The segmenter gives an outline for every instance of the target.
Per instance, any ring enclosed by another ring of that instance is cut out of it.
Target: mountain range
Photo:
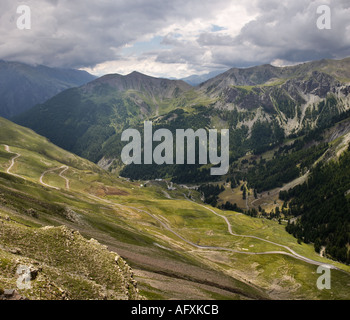
[[[202,83],[222,73],[226,71],[227,70],[217,70],[201,75],[193,75],[183,78],[179,79],[186,82],[192,86],[197,86]]]
[[[69,69],[52,68],[42,65],[32,66],[24,63],[3,61],[1,59],[0,64],[0,116],[7,118],[12,117],[29,109],[38,103],[42,103],[57,94],[69,88],[79,86],[95,79],[96,77],[84,71]]]
[[[123,129],[139,125],[143,120],[152,119],[157,126],[166,126],[173,130],[178,125],[194,128],[227,128],[231,130],[231,143],[230,147],[232,159],[242,156],[250,150],[263,150],[291,135],[299,135],[309,130],[328,125],[333,118],[349,109],[349,100],[350,58],[342,60],[324,60],[283,68],[266,65],[243,69],[231,69],[195,87],[191,86],[180,80],[157,79],[135,72],[125,76],[117,75],[106,75],[78,88],[74,88],[63,92],[13,119],[17,123],[26,126],[47,137],[54,143],[68,150],[95,162],[99,162],[115,168],[120,167],[119,157],[121,149],[120,136]],[[267,127],[266,135],[262,137],[258,132],[263,127]]]

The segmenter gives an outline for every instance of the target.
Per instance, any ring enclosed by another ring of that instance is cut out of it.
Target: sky
[[[181,78],[196,74],[200,75],[216,70],[226,70],[233,67],[246,67],[269,63],[277,66],[292,65],[298,63],[325,58],[341,59],[350,55],[350,0],[344,0],[210,0],[29,0],[25,1],[7,0],[0,0],[0,59],[56,67],[83,69],[98,76],[111,73],[126,74],[137,71],[156,77]],[[317,8],[322,5],[327,5],[330,9],[331,29],[321,29],[316,25],[324,12],[318,13]],[[24,12],[16,9],[23,4],[30,9],[30,29],[22,29],[18,27],[19,20],[24,25]]]

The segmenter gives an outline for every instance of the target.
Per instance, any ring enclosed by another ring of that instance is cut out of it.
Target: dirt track
[[[64,165],[59,168],[55,168],[47,170],[41,174],[40,179],[39,177],[39,182],[43,185],[47,187],[52,188],[57,190],[61,190],[57,187],[55,187],[50,185],[43,182],[43,178],[47,173],[62,169],[63,169],[59,174],[60,177],[64,179],[65,179],[65,183],[66,189],[70,190],[69,189],[69,179],[63,176],[63,173],[67,171],[69,168],[70,167]]]
[[[26,179],[25,178],[19,175],[15,174],[11,172],[10,172],[14,165],[15,164],[15,160],[21,156],[21,154],[10,151],[10,149],[8,145],[3,145],[5,146],[5,150],[9,153],[17,155],[11,159],[11,163],[6,172],[11,175],[15,176],[22,179]]]

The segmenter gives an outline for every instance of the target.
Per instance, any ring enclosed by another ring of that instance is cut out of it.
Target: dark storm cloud
[[[183,64],[194,70],[222,67],[241,66],[272,62],[277,59],[293,62],[299,62],[327,57],[336,58],[350,55],[350,4],[348,0],[328,1],[332,14],[332,30],[320,30],[316,27],[317,7],[328,2],[322,0],[307,1],[303,0],[286,1],[266,0],[239,1],[235,0],[171,0],[132,0],[101,1],[89,0],[31,0],[23,1],[1,0],[0,21],[0,59],[67,67],[89,67],[109,61],[124,60],[131,58],[122,51],[126,45],[150,41],[154,36],[159,35],[163,38],[158,47],[145,52],[133,53],[135,61],[147,60],[162,64]],[[228,9],[235,10],[235,6],[245,8],[247,14],[254,13],[254,19],[246,20],[238,32],[232,33],[232,28],[236,22],[228,17],[222,18]],[[29,5],[32,12],[32,30],[18,30],[16,26],[17,14],[16,9],[19,4]]]
[[[211,15],[220,3],[215,4],[211,1],[189,1],[179,0],[175,1],[153,0],[111,1],[79,0],[70,1],[62,0],[31,0],[18,2],[10,0],[1,0],[0,18],[2,22],[0,26],[1,39],[4,44],[0,49],[0,59],[16,59],[52,65],[73,66],[77,67],[86,66],[92,66],[98,63],[117,58],[116,52],[126,44],[140,40],[143,36],[155,33],[175,21],[187,21],[197,17],[205,19],[208,11]],[[24,4],[30,6],[32,13],[32,29],[19,31],[16,27],[16,19],[20,16],[16,13],[16,9],[19,4]]]
[[[258,16],[243,27],[238,35],[233,37],[229,34],[209,32],[201,33],[198,37],[195,45],[189,46],[185,43],[179,44],[167,56],[163,53],[158,56],[159,61],[168,61],[176,57],[183,58],[191,57],[194,62],[198,61],[198,48],[205,50],[210,50],[213,64],[230,67],[235,66],[242,67],[271,62],[278,59],[293,63],[325,58],[341,58],[350,55],[350,1],[331,1],[329,5],[331,12],[331,30],[318,29],[316,23],[320,15],[316,13],[319,6],[327,3],[327,1],[310,1],[298,0],[290,1],[268,0],[254,1],[254,3]],[[181,49],[187,51],[181,54]]]
[[[226,50],[220,49],[222,39],[218,39],[217,46],[218,50],[213,49],[213,59],[224,64],[229,64],[233,60],[239,61],[243,64],[268,63],[276,59],[285,60],[291,62],[300,62],[324,58],[341,58],[350,55],[350,39],[349,35],[350,27],[350,3],[346,1],[331,1],[330,7],[331,11],[331,30],[322,29],[318,29],[316,24],[317,20],[320,16],[317,12],[317,8],[325,2],[323,1],[308,1],[300,0],[284,2],[275,0],[257,2],[260,13],[258,17],[244,26],[238,36],[231,42],[231,46]]]
[[[330,6],[332,15],[331,14],[332,30],[319,30],[316,25],[316,22],[319,17],[317,13],[317,7],[322,3],[318,1],[314,1],[308,2],[299,0],[283,3],[276,1],[261,2],[261,9],[263,13],[256,20],[249,23],[242,29],[241,34],[237,37],[237,41],[244,51],[250,49],[243,44],[247,42],[251,45],[257,46],[257,51],[262,50],[270,53],[271,58],[275,58],[286,59],[294,62],[317,58],[321,56],[337,57],[339,50],[343,48],[350,48],[349,38],[347,29],[350,25],[350,14],[349,5],[344,6],[344,3],[333,1]]]

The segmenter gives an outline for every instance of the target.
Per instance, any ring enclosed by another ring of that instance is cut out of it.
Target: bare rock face
[[[107,170],[108,170],[113,163],[114,159],[108,159],[104,157],[98,162],[98,167],[99,165],[102,169]]]
[[[1,294],[1,289],[0,292],[0,300],[27,300],[29,299],[22,295],[21,295],[14,289],[5,289]]]

